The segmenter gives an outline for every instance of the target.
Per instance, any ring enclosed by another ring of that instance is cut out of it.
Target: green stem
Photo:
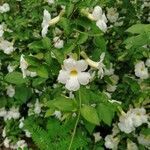
[[[71,148],[75,135],[77,128],[78,122],[79,124],[80,114],[81,105],[81,101],[80,90],[79,93],[79,110],[76,122],[75,123],[74,129],[72,135],[71,140],[69,145],[68,150],[71,150]]]

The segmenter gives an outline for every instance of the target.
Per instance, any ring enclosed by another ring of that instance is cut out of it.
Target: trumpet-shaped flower
[[[96,6],[96,8],[95,6],[92,13],[87,12],[87,10],[83,9],[82,12],[84,14],[91,20],[96,21],[96,24],[98,28],[99,28],[104,32],[108,31],[107,30],[107,24],[106,23],[108,22],[106,17],[104,13],[102,12],[102,8],[100,6]]]
[[[43,14],[44,16],[43,15],[42,29],[42,37],[45,37],[48,31],[48,27],[57,23],[57,21],[58,23],[61,17],[64,13],[64,10],[62,10],[59,14],[59,15],[52,19],[51,18],[51,14],[45,9]]]
[[[87,69],[88,65],[86,62],[87,61],[81,60],[77,61],[71,58],[67,58],[69,59],[64,60],[64,64],[62,68],[62,70],[60,70],[58,78],[58,82],[61,82],[59,83],[65,84],[65,86],[68,90],[72,91],[76,91],[80,88],[80,84],[83,85],[87,85],[89,83],[90,79],[90,74],[87,72],[84,71]]]

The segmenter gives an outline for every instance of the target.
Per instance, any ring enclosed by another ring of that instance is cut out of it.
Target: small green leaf
[[[91,106],[85,105],[81,108],[81,115],[88,121],[93,124],[98,125],[99,125],[100,120],[99,119],[98,115],[95,108]]]
[[[88,35],[87,34],[83,34],[83,33],[79,35],[77,42],[78,45],[82,44],[86,42],[88,38]]]
[[[18,85],[22,84],[26,82],[27,81],[23,78],[22,73],[18,72],[10,72],[12,73],[8,73],[5,77],[4,79],[6,79],[4,80],[10,83]]]

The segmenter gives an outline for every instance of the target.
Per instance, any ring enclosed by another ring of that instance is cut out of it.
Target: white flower
[[[55,1],[53,0],[47,0],[48,4],[51,5],[55,3]]]
[[[51,21],[51,16],[49,12],[45,9],[44,12],[43,20],[42,25],[42,37],[45,37],[48,31],[49,23],[50,19]]]
[[[137,139],[138,139],[139,144],[146,146],[150,146],[150,135],[146,135],[140,134]]]
[[[104,13],[102,13],[102,8],[100,6],[96,6],[93,11],[92,14],[93,17],[96,22],[96,25],[104,32],[108,31],[107,30],[107,26],[106,22],[107,24],[107,19]]]
[[[122,115],[121,115],[119,119],[120,122],[118,124],[119,129],[123,132],[128,133],[130,133],[135,130],[135,127],[134,127],[132,118],[131,118],[129,113],[126,114]]]
[[[13,72],[15,70],[15,66],[11,66],[10,63],[7,67],[8,72]]]
[[[105,147],[111,149],[117,149],[119,141],[119,138],[117,137],[113,137],[113,135],[107,135],[105,138]]]
[[[5,108],[3,107],[1,108],[0,109],[0,117],[2,117],[6,116],[7,112]]]
[[[8,113],[4,116],[4,120],[9,120],[13,118],[14,119],[18,119],[20,117],[19,108],[18,108],[13,107],[9,109],[10,110],[6,112]]]
[[[60,49],[64,47],[64,41],[59,38],[60,37],[55,37],[53,40],[54,44],[54,47]]]
[[[11,147],[10,146],[10,142],[11,140],[6,137],[4,141],[3,142],[4,146],[7,148]]]
[[[145,66],[144,62],[143,61],[139,61],[139,62],[135,64],[135,68],[134,72],[135,70],[135,75],[140,78],[143,79],[147,79],[149,77],[148,70]]]
[[[145,63],[147,67],[150,67],[150,59],[149,57],[146,61],[146,63]]]
[[[4,50],[2,51],[6,54],[10,54],[15,50],[13,46],[13,43],[6,40],[1,40],[0,43],[0,50]]]
[[[17,142],[17,147],[23,149],[26,147],[27,147],[27,145],[25,141],[26,140],[21,140]]]
[[[0,13],[4,13],[9,11],[10,9],[9,4],[8,3],[4,3],[4,4],[0,6]]]
[[[97,133],[93,133],[94,139],[95,139],[95,143],[101,140],[103,138],[100,136],[100,132],[95,132]]]
[[[107,16],[108,20],[112,23],[114,23],[118,20],[119,14],[120,13],[118,13],[116,8],[110,7],[112,8],[107,8]]]
[[[27,137],[31,137],[31,133],[27,130],[23,130],[25,131],[25,136]]]
[[[41,104],[40,104],[38,99],[37,98],[34,108],[34,113],[36,114],[40,114],[41,112]]]
[[[7,92],[6,92],[9,97],[13,97],[15,94],[15,88],[11,85],[10,84],[7,88]]]
[[[64,13],[64,10],[62,10],[59,14],[59,15],[52,19],[51,20],[51,16],[49,12],[45,9],[43,14],[44,16],[43,15],[42,29],[42,37],[45,37],[48,31],[48,27],[57,23],[58,23],[61,17]]]
[[[27,62],[24,58],[24,57],[23,53],[20,58],[20,67],[19,68],[21,69],[23,76],[23,78],[26,78],[28,76],[33,77],[37,76],[37,73],[36,72],[32,72],[28,70],[27,71],[28,66],[29,66]]]
[[[136,144],[130,140],[127,140],[127,150],[138,150],[138,148]]]
[[[62,70],[60,70],[58,78],[58,82],[63,83],[61,84],[65,84],[65,86],[68,90],[72,91],[76,91],[80,88],[80,84],[83,85],[87,85],[89,82],[90,78],[90,74],[87,72],[84,71],[87,69],[88,65],[84,60],[81,60],[77,61],[71,58],[67,58],[69,59],[64,60],[64,64]]]
[[[55,112],[53,114],[54,116],[60,120],[61,120],[62,113],[59,111],[55,110]]]
[[[143,108],[134,108],[136,109],[131,109],[130,111],[133,122],[133,124],[135,127],[139,127],[140,126],[144,123],[147,123],[148,121],[148,115],[146,114],[146,110]]]
[[[129,133],[135,130],[135,128],[140,126],[144,123],[148,123],[148,115],[146,114],[146,110],[143,108],[133,108],[135,109],[130,109],[127,113],[120,116],[118,125],[121,131],[126,132],[124,133]]]
[[[0,38],[3,36],[4,32],[4,24],[0,24]]]

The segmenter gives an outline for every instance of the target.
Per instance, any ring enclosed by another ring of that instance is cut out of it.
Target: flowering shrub
[[[121,150],[143,150],[150,149],[150,124],[149,120],[150,88],[150,77],[149,79],[150,61],[150,2],[147,0],[141,0],[137,1],[127,0],[69,0],[1,0],[0,3],[0,144],[0,149],[37,150],[77,150],[81,149],[90,150],[102,150],[106,149]]]

